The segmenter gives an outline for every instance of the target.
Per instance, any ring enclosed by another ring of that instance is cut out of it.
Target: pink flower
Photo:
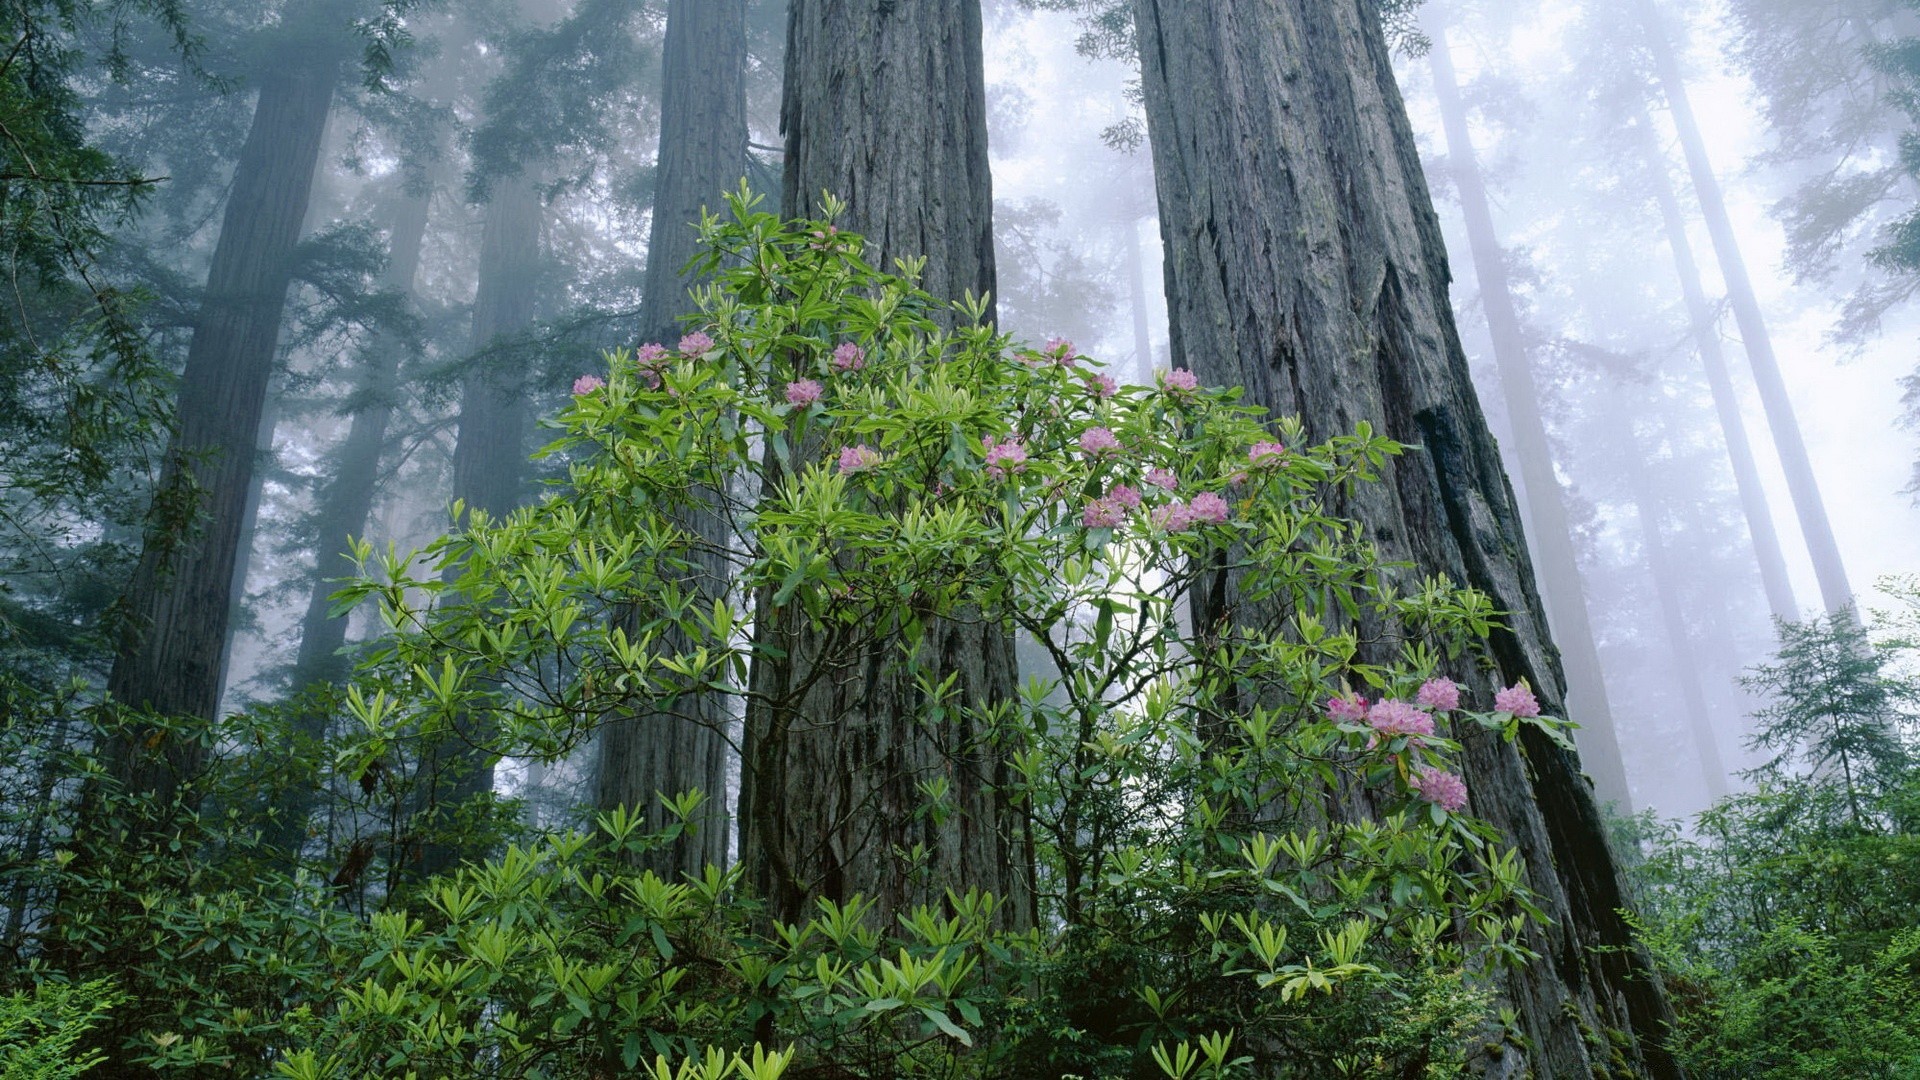
[[[1148,485],[1158,487],[1170,492],[1177,489],[1177,478],[1171,471],[1161,468],[1148,469],[1143,478],[1143,482]]]
[[[1408,783],[1422,799],[1449,812],[1458,812],[1467,805],[1467,788],[1462,778],[1450,772],[1429,766],[1422,766]]]
[[[1198,380],[1194,373],[1186,369],[1176,369],[1171,371],[1163,372],[1161,376],[1162,386],[1169,391],[1179,394],[1191,393],[1198,389]]]
[[[1151,512],[1150,519],[1154,525],[1170,533],[1181,532],[1189,528],[1193,522],[1191,510],[1185,503],[1177,500],[1167,505],[1157,508]]]
[[[803,408],[820,400],[824,390],[819,382],[812,380],[802,380],[789,383],[786,388],[785,395],[788,404],[797,408]]]
[[[1110,497],[1103,497],[1088,503],[1083,511],[1082,523],[1085,528],[1112,528],[1120,526],[1126,519],[1127,509]]]
[[[1120,442],[1112,431],[1105,427],[1092,427],[1082,433],[1078,441],[1083,453],[1090,458],[1096,458],[1120,450]]]
[[[1419,704],[1445,712],[1459,708],[1459,687],[1448,678],[1438,677],[1427,681],[1420,686],[1415,699]]]
[[[1273,441],[1262,441],[1256,443],[1250,450],[1248,455],[1250,463],[1256,467],[1266,467],[1278,465],[1285,459],[1286,449],[1281,443]]]
[[[607,384],[598,375],[586,374],[576,379],[572,387],[573,396],[581,396],[602,388]]]
[[[857,371],[864,368],[866,362],[864,349],[855,343],[847,342],[836,347],[832,355],[832,365],[837,372]]]
[[[1392,699],[1379,702],[1368,710],[1367,721],[1379,734],[1389,739],[1407,736],[1417,738],[1434,735],[1435,731],[1434,721],[1430,714],[1410,703]]]
[[[642,368],[658,368],[669,356],[669,352],[664,345],[657,343],[647,343],[639,347],[636,354],[636,361]]]
[[[1127,485],[1117,485],[1109,491],[1107,498],[1128,510],[1138,509],[1142,503],[1142,496],[1138,490]]]
[[[1042,350],[1043,354],[1070,368],[1074,366],[1077,356],[1074,345],[1071,341],[1058,337],[1054,337],[1047,340]]]
[[[989,437],[985,439],[987,472],[993,480],[1002,480],[1008,472],[1022,472],[1026,469],[1027,451],[1019,440],[1009,438],[997,444]]]
[[[714,349],[714,341],[706,333],[697,331],[683,337],[678,344],[678,350],[683,356],[694,357],[701,356]]]
[[[1089,389],[1097,400],[1103,400],[1113,397],[1117,392],[1117,384],[1113,378],[1103,373],[1096,373],[1089,378]]]
[[[1225,499],[1216,493],[1204,492],[1193,496],[1188,508],[1193,521],[1217,524],[1224,524],[1229,518],[1229,507]]]
[[[865,445],[845,447],[838,457],[838,467],[841,474],[849,474],[878,465],[883,460],[878,451]]]
[[[1366,719],[1368,712],[1367,699],[1362,695],[1350,693],[1333,696],[1326,703],[1327,717],[1334,722],[1359,723]]]
[[[1495,696],[1495,709],[1520,718],[1532,718],[1540,715],[1540,705],[1524,679],[1521,682],[1497,692]]]

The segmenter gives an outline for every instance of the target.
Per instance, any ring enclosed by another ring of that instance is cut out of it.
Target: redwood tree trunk
[[[1020,919],[1027,910],[1010,805],[1000,795],[1007,767],[981,724],[961,708],[930,724],[897,636],[882,628],[855,651],[810,630],[799,608],[774,609],[769,593],[758,598],[757,645],[742,781],[742,854],[750,876],[778,919],[798,918],[817,896],[841,900],[857,891],[877,901],[881,927],[915,903],[937,903],[954,882],[976,883],[1007,901],[1002,913]],[[786,148],[783,210],[790,216],[812,215],[824,191],[849,201],[846,226],[867,236],[869,260],[889,270],[897,258],[926,256],[922,285],[941,298],[989,293],[994,283],[981,26],[978,0],[796,0],[791,4],[782,117]],[[1013,697],[1017,678],[1011,634],[963,617],[931,622],[915,660],[939,679],[956,674],[960,703],[980,707]],[[931,814],[919,786],[935,777],[949,777],[948,814]],[[927,853],[918,867],[898,854],[918,847]]]
[[[1477,400],[1449,309],[1445,250],[1371,0],[1135,0],[1143,83],[1159,190],[1174,358],[1211,383],[1244,386],[1248,401],[1300,416],[1314,440],[1350,431],[1360,422],[1421,449],[1395,462],[1383,483],[1362,486],[1340,511],[1363,522],[1385,557],[1481,590],[1508,615],[1490,645],[1497,673],[1460,673],[1483,703],[1498,679],[1528,679],[1552,711],[1563,702],[1563,684],[1509,486]],[[1498,826],[1526,859],[1527,880],[1551,922],[1532,931],[1541,958],[1497,987],[1526,1038],[1480,1066],[1507,1076],[1584,1077],[1609,1069],[1607,1032],[1625,1036],[1618,1050],[1635,1076],[1678,1077],[1681,1071],[1660,1045],[1670,1016],[1657,974],[1617,912],[1627,905],[1601,816],[1574,757],[1531,730],[1512,745],[1482,733],[1466,733],[1464,767],[1474,810]]]
[[[197,492],[195,524],[161,523],[150,532],[124,604],[130,621],[109,675],[108,692],[119,703],[211,723],[218,707],[246,506],[252,484],[258,438],[291,274],[292,256],[308,205],[321,142],[341,59],[337,53],[318,49],[290,55],[262,75],[253,121],[238,162],[181,382],[176,430],[169,449],[163,491],[184,473]],[[127,790],[169,799],[205,759],[205,747],[191,737],[160,737],[144,728],[108,749],[110,775]]]
[[[1734,389],[1712,308],[1705,291],[1679,203],[1667,170],[1667,161],[1654,136],[1649,117],[1642,111],[1638,122],[1647,164],[1647,175],[1661,213],[1664,228],[1675,263],[1697,351],[1711,391],[1770,611],[1775,619],[1797,621],[1800,617],[1777,532]]]
[[[703,208],[720,208],[722,193],[737,186],[748,163],[745,81],[746,57],[746,0],[670,0],[664,48],[660,149],[640,321],[641,340],[672,343],[678,335],[678,317],[694,310],[682,271],[698,247],[695,228]],[[594,802],[604,811],[620,806],[643,809],[655,830],[670,823],[657,797],[697,788],[708,797],[690,832],[643,862],[669,880],[726,863],[729,837],[725,795],[730,749],[725,731],[731,720],[728,697],[714,691],[680,697],[671,710],[622,717],[601,730]],[[716,510],[699,503],[684,510],[680,524],[701,546],[688,554],[693,570],[687,583],[707,610],[728,589],[728,528]],[[686,641],[669,640],[662,646],[671,653],[688,647]]]
[[[1712,241],[1797,514],[1813,562],[1824,605],[1831,614],[1850,608],[1853,601],[1851,589],[1790,397],[1714,171],[1692,109],[1680,65],[1652,0],[1635,0],[1661,88],[1667,98],[1710,237]]]
[[[1630,811],[1632,801],[1561,485],[1557,478],[1525,335],[1514,302],[1503,249],[1498,241],[1484,181],[1471,140],[1467,114],[1443,28],[1432,24],[1429,32],[1435,88],[1446,136],[1449,164],[1457,182],[1473,264],[1512,428],[1513,448],[1523,479],[1528,532],[1538,561],[1546,612],[1567,672],[1567,707],[1580,717],[1582,728],[1576,733],[1583,763],[1591,773],[1599,799]]]
[[[527,460],[526,437],[531,419],[525,396],[525,373],[519,360],[502,345],[534,322],[542,211],[539,193],[530,178],[518,177],[496,183],[486,210],[471,338],[478,358],[463,387],[453,463],[453,498],[496,519],[509,513],[522,500]],[[485,748],[486,731],[469,725],[423,752],[418,792],[432,808],[455,805],[493,790],[496,756]],[[422,878],[454,868],[464,846],[445,836],[423,846],[419,869]]]

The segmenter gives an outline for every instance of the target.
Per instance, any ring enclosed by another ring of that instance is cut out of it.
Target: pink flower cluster
[[[1444,712],[1459,708],[1459,686],[1446,677],[1437,677],[1423,683],[1417,691],[1416,700],[1418,704]]]
[[[1024,443],[1010,437],[996,444],[990,436],[984,440],[986,449],[986,472],[995,481],[1003,479],[1008,473],[1025,471],[1028,456]]]
[[[1139,491],[1127,485],[1116,485],[1104,496],[1091,501],[1083,510],[1082,523],[1085,528],[1113,528],[1123,524],[1129,513],[1140,508],[1143,500]]]
[[[838,457],[838,468],[841,474],[849,474],[876,466],[883,460],[878,451],[865,445],[845,447]]]
[[[1409,784],[1422,799],[1449,812],[1458,812],[1467,805],[1467,790],[1463,779],[1454,773],[1430,766],[1422,766],[1410,780]]]
[[[661,384],[661,371],[666,365],[671,355],[664,345],[656,343],[647,343],[639,347],[635,357],[640,377],[650,389],[658,389]]]
[[[1388,739],[1411,736],[1417,746],[1418,739],[1436,734],[1432,715],[1415,705],[1395,699],[1386,699],[1372,706],[1367,712],[1367,722],[1379,735]]]
[[[847,342],[836,347],[832,354],[831,363],[837,372],[857,371],[865,367],[866,361],[864,349],[855,343]]]
[[[1367,699],[1362,695],[1349,692],[1331,697],[1326,704],[1326,711],[1329,719],[1337,723],[1349,723],[1358,724],[1367,718],[1369,710]]]
[[[1069,340],[1058,337],[1054,337],[1047,340],[1042,350],[1044,355],[1066,366],[1071,367],[1075,366],[1077,357],[1074,344]]]
[[[1169,470],[1162,468],[1153,468],[1146,471],[1143,477],[1143,482],[1150,486],[1158,487],[1169,492],[1176,490],[1177,486],[1177,477]]]
[[[815,380],[801,380],[787,384],[785,391],[786,402],[793,407],[804,408],[820,400],[823,394],[823,386]]]
[[[1081,434],[1078,441],[1081,450],[1088,458],[1096,458],[1119,452],[1121,445],[1116,435],[1107,427],[1091,427]]]
[[[1097,400],[1105,400],[1114,396],[1117,392],[1117,384],[1112,377],[1103,373],[1094,373],[1089,378],[1089,390]]]
[[[1199,385],[1197,377],[1192,371],[1185,369],[1176,369],[1162,372],[1160,380],[1164,389],[1177,394],[1191,393],[1197,390]]]
[[[1285,460],[1286,449],[1281,443],[1274,441],[1262,441],[1254,444],[1248,453],[1249,462],[1255,467],[1270,467],[1278,465]]]
[[[598,375],[586,374],[576,379],[572,387],[573,396],[581,396],[602,388],[607,384]]]
[[[1194,496],[1190,503],[1177,501],[1158,508],[1151,514],[1151,519],[1156,526],[1168,532],[1181,532],[1197,524],[1224,524],[1229,518],[1229,508],[1224,498],[1213,492],[1204,492]]]
[[[1540,716],[1540,705],[1526,682],[1523,680],[1513,686],[1498,691],[1495,696],[1495,709],[1519,718],[1531,718]]]
[[[683,337],[678,344],[678,351],[684,356],[692,358],[702,356],[714,349],[715,344],[709,335],[703,332],[696,331]]]

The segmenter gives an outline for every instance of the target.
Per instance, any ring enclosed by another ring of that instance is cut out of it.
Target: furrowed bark
[[[695,310],[682,271],[698,249],[695,229],[703,208],[720,208],[722,193],[737,187],[748,163],[745,81],[746,57],[746,0],[671,0],[664,49],[660,150],[640,322],[641,340],[672,344],[679,335],[679,317]],[[620,717],[601,730],[594,802],[602,811],[621,806],[644,810],[651,829],[671,824],[657,797],[697,788],[707,797],[688,833],[640,861],[669,880],[727,863],[729,832],[726,792],[731,714],[728,695],[710,691],[683,695],[670,709]],[[688,554],[693,566],[684,583],[705,611],[728,590],[730,569],[726,554],[730,532],[707,491],[681,512],[680,525],[698,546]],[[662,647],[676,653],[690,644],[673,634]]]
[[[756,655],[741,794],[742,852],[752,880],[779,919],[800,917],[817,896],[841,901],[858,892],[876,901],[882,927],[916,903],[939,904],[947,887],[964,882],[1000,896],[1009,923],[1030,918],[1013,809],[1002,795],[1008,769],[985,726],[962,707],[931,718],[908,669],[898,628],[879,627],[855,646],[810,629],[798,607],[774,608],[769,593],[758,598]],[[782,123],[787,142],[783,210],[789,216],[809,216],[827,191],[849,202],[846,226],[866,236],[870,261],[891,270],[897,258],[926,257],[921,285],[940,298],[987,294],[995,287],[981,27],[978,0],[854,3],[837,0],[796,0],[790,8]],[[957,674],[957,704],[982,708],[1013,697],[1017,678],[1011,634],[961,614],[931,622],[913,659],[936,679]],[[938,779],[948,784],[945,814],[935,814],[921,785]]]
[[[1551,711],[1560,708],[1565,690],[1511,492],[1471,383],[1449,307],[1446,254],[1373,4],[1365,0],[1136,0],[1135,11],[1165,250],[1173,356],[1210,383],[1245,386],[1248,401],[1300,416],[1312,440],[1349,432],[1360,422],[1419,449],[1393,464],[1384,483],[1361,486],[1338,511],[1362,522],[1385,557],[1481,590],[1508,615],[1489,646],[1498,673],[1460,673],[1482,702],[1498,680],[1528,679]],[[1475,812],[1499,827],[1526,860],[1527,883],[1552,921],[1531,934],[1539,960],[1502,980],[1496,991],[1516,1013],[1525,1042],[1476,1064],[1490,1075],[1679,1077],[1682,1072],[1661,1044],[1670,1015],[1656,972],[1619,913],[1626,903],[1601,816],[1575,757],[1529,731],[1513,745],[1479,732],[1466,734],[1463,767]],[[1195,619],[1224,618],[1235,598],[1222,595]]]

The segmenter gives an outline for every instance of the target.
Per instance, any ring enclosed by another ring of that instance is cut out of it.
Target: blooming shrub
[[[949,881],[945,904],[880,925],[859,896],[822,902],[804,924],[767,924],[732,873],[673,883],[594,861],[647,838],[627,813],[602,816],[597,833],[519,847],[428,892],[429,912],[383,914],[372,927],[381,944],[284,1073],[305,1079],[407,1067],[452,1076],[460,1060],[498,1062],[497,1075],[598,1076],[647,1061],[763,1078],[792,1063],[810,1075],[1399,1076],[1455,1066],[1491,1036],[1483,980],[1528,959],[1519,937],[1532,912],[1516,860],[1489,826],[1466,815],[1459,737],[1532,723],[1558,734],[1504,691],[1496,712],[1460,708],[1493,614],[1482,597],[1380,566],[1358,525],[1326,512],[1328,495],[1367,482],[1401,448],[1363,428],[1320,445],[1176,370],[1152,387],[1086,393],[1091,362],[1065,342],[1021,350],[982,324],[977,303],[944,304],[861,263],[859,238],[819,223],[786,226],[737,198],[734,223],[707,226],[705,267],[717,284],[678,350],[612,355],[605,389],[573,398],[546,453],[568,473],[548,499],[495,521],[482,514],[418,555],[361,556],[367,577],[346,591],[397,631],[360,672],[350,703],[364,734],[340,759],[358,769],[414,738],[484,730],[499,754],[558,757],[609,717],[662,714],[675,696],[697,690],[748,696],[756,644],[741,628],[778,610],[819,628],[827,665],[887,654],[911,668],[916,652],[895,646],[935,618],[982,619],[1022,637],[1034,657],[1018,699],[973,706],[928,680],[918,721],[937,726],[963,708],[989,733],[998,784],[1017,808],[1032,909],[1013,920],[969,881]],[[679,574],[702,555],[675,515],[697,499],[719,499],[737,579],[712,607],[689,602]],[[1200,581],[1226,578],[1266,617],[1193,628],[1183,609]],[[682,821],[701,794],[663,793]],[[1378,664],[1380,633],[1399,646],[1403,663]],[[922,854],[871,853],[915,874]],[[919,812],[944,813],[936,777]],[[1377,630],[1369,653],[1354,627],[1363,616]],[[755,1044],[793,1054],[752,1063]]]

